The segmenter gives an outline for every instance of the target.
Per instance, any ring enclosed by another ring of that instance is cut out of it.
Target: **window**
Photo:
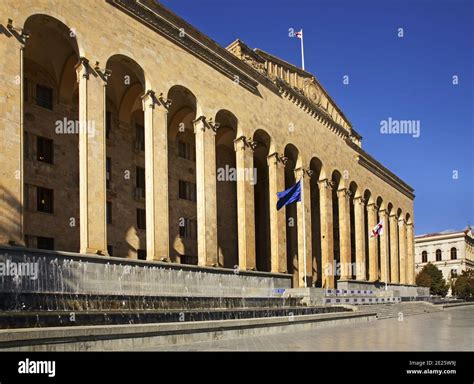
[[[427,255],[427,251],[422,251],[422,263],[426,263],[428,259]]]
[[[136,167],[136,198],[140,199],[145,198],[145,169],[141,167]]]
[[[111,170],[111,166],[112,166],[110,157],[106,157],[106,188],[107,190],[111,190],[111,175],[112,177]]]
[[[25,78],[23,80],[23,98],[24,102],[28,101],[28,80],[29,79]]]
[[[180,218],[179,223],[179,236],[185,238],[196,239],[197,237],[197,221],[185,218]]]
[[[196,184],[189,182],[181,180],[179,180],[179,198],[195,202],[196,200]]]
[[[135,148],[140,151],[144,151],[145,149],[144,126],[140,125],[137,124],[136,127],[136,131]]]
[[[107,251],[109,256],[113,256],[113,247],[112,245],[108,245],[107,247]]]
[[[136,212],[137,216],[137,228],[140,229],[145,230],[146,228],[146,213],[145,209],[142,209],[138,208]]]
[[[454,247],[452,247],[450,251],[451,260],[456,260],[457,258],[457,249]]]
[[[53,210],[54,204],[54,191],[51,189],[41,187],[37,187],[37,211],[42,212],[49,213],[53,213],[54,209]]]
[[[178,157],[189,160],[194,161],[195,161],[195,155],[194,146],[188,143],[178,140]]]
[[[37,248],[39,249],[54,250],[54,238],[44,237],[37,237]]]
[[[111,113],[112,112],[108,111],[106,113],[106,138],[108,139],[110,138],[111,126]]]
[[[23,142],[24,158],[27,159],[28,159],[30,155],[29,152],[29,136],[27,131],[24,131]]]
[[[38,136],[37,139],[37,160],[43,162],[51,164],[53,164],[54,153],[54,149],[53,140]]]
[[[146,260],[146,249],[137,249],[137,256],[139,260]]]
[[[53,108],[53,92],[52,88],[51,88],[37,84],[36,87],[36,103],[38,106],[52,110]]]
[[[108,201],[106,203],[106,220],[107,224],[112,224],[112,202]]]
[[[180,258],[180,260],[182,264],[186,264],[197,265],[198,261],[198,260],[197,256],[187,255],[181,255]]]
[[[441,261],[442,259],[442,253],[440,249],[437,249],[435,255],[436,253],[436,261]]]

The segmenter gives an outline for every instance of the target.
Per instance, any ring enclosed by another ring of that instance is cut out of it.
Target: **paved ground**
[[[316,330],[277,334],[258,337],[232,339],[152,348],[145,350],[164,351],[321,351],[467,351],[474,351],[474,306],[449,309],[434,313],[405,317],[403,322],[396,319],[379,320],[363,325],[351,325],[337,326]]]

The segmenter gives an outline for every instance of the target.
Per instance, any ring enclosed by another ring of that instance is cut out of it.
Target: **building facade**
[[[451,287],[455,280],[463,271],[474,269],[474,235],[470,226],[461,231],[453,231],[421,235],[415,237],[415,259],[416,273],[419,273],[427,263],[431,263],[441,270],[445,279],[450,284],[449,295],[451,292]]]
[[[225,49],[155,1],[109,0],[90,2],[50,0],[12,1],[3,1],[0,42],[0,135],[1,193],[0,243],[94,254],[292,274],[294,286],[311,285],[333,288],[339,280],[414,285],[413,189],[362,149],[362,138],[314,76],[262,50],[252,50],[238,39]],[[277,193],[299,181],[303,182],[303,201],[276,211]],[[380,237],[369,236],[379,221],[385,229]]]

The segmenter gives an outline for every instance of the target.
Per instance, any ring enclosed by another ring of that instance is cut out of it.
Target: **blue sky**
[[[474,2],[470,0],[357,0],[198,0],[163,0],[163,4],[223,46],[239,38],[252,48],[257,47],[297,65],[301,65],[299,40],[288,38],[288,28],[304,29],[305,59],[306,69],[316,76],[344,112],[354,127],[363,137],[363,148],[415,189],[415,234],[462,228],[469,222],[474,226],[474,131],[473,75],[474,65]],[[400,120],[420,120],[420,137],[380,133],[380,121],[390,118]],[[349,75],[349,85],[343,85],[343,75]],[[398,37],[398,28],[403,28],[404,37]],[[453,85],[454,75],[458,76],[459,84]],[[458,179],[453,178],[457,171]]]

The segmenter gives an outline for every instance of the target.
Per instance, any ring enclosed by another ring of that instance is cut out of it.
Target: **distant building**
[[[443,275],[447,282],[454,283],[455,279],[465,270],[469,270],[474,269],[474,235],[471,227],[469,226],[460,231],[450,231],[421,235],[415,237],[415,268],[417,275],[429,261],[442,271]],[[451,288],[447,294],[451,295]]]

